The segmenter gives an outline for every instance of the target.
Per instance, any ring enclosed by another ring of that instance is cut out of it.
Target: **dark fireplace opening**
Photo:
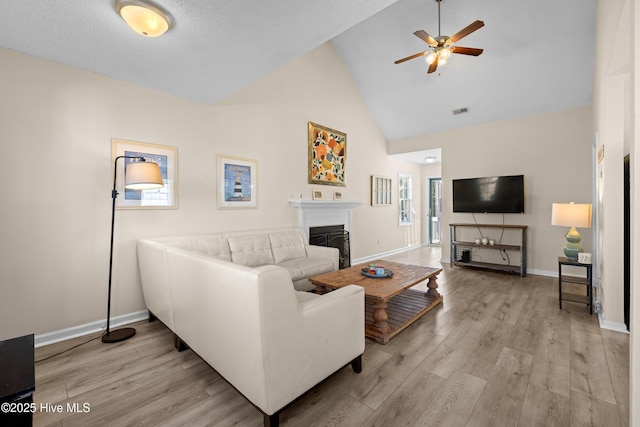
[[[350,251],[349,232],[345,230],[343,225],[334,225],[330,226],[310,227],[309,232],[309,244],[313,245],[331,247],[337,248],[339,251],[339,268],[343,269],[351,266],[350,259]]]

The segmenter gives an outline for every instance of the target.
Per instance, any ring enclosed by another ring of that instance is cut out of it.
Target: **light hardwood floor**
[[[530,275],[526,277],[450,266],[446,264],[438,280],[445,303],[431,311],[384,346],[367,339],[362,374],[355,374],[350,367],[344,368],[283,411],[280,425],[291,426],[602,426],[628,426],[629,402],[628,335],[600,329],[596,315],[590,316],[584,305],[563,302],[563,310],[558,310],[557,279]],[[62,413],[37,411],[33,418],[35,426],[138,426],[217,425],[262,426],[262,414],[189,350],[179,354],[173,347],[172,334],[159,322],[141,322],[134,325],[138,332],[134,338],[118,344],[103,344],[97,339],[63,354],[36,364],[36,404],[64,405]],[[395,261],[439,267],[440,249],[422,248],[388,258]],[[91,338],[84,337],[36,349],[37,361]],[[89,413],[67,413],[66,404],[89,404]]]

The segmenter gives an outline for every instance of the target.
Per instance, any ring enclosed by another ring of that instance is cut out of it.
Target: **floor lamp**
[[[144,157],[130,156],[117,156],[114,162],[114,174],[112,196],[112,211],[109,268],[108,293],[107,320],[106,330],[102,337],[102,343],[113,343],[123,341],[134,336],[136,332],[134,328],[123,328],[112,331],[110,329],[110,319],[111,299],[112,277],[113,253],[114,232],[116,199],[118,195],[116,184],[117,172],[117,164],[119,159],[134,159],[137,161],[125,165],[125,188],[133,190],[144,190],[160,188],[164,186],[161,172],[159,166],[153,162],[147,162]]]

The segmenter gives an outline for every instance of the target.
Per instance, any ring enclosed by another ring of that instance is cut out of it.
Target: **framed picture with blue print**
[[[236,209],[257,208],[258,204],[257,181],[258,169],[258,164],[256,160],[231,156],[217,155],[217,174],[218,178],[217,205],[219,209]]]
[[[112,143],[112,163],[118,156],[141,157],[147,161],[157,163],[160,169],[164,185],[162,188],[149,190],[133,190],[125,189],[125,169],[130,163],[140,161],[136,158],[126,158],[117,163],[116,182],[118,195],[116,202],[116,209],[177,209],[177,148],[173,147],[113,138]]]

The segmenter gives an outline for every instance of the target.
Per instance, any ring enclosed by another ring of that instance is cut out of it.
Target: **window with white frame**
[[[410,175],[405,175],[399,174],[399,225],[409,225],[413,223],[412,178]]]

